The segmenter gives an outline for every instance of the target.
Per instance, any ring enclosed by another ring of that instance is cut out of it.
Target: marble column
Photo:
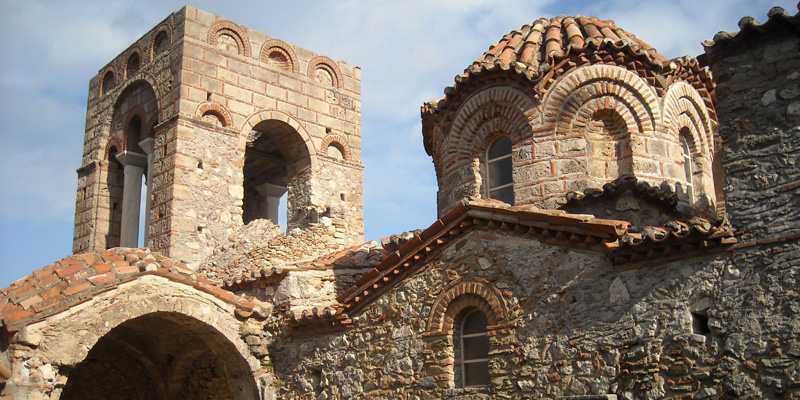
[[[147,163],[147,157],[143,154],[127,151],[118,152],[116,156],[119,161],[124,167],[124,183],[122,207],[122,216],[120,238],[120,247],[138,247],[139,220],[140,212],[141,190],[141,182]]]

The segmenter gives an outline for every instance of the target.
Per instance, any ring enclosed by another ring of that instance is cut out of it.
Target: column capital
[[[143,154],[126,150],[116,154],[117,160],[124,166],[133,166],[143,168],[147,167],[147,157]]]
[[[154,138],[146,138],[139,142],[139,143],[140,148],[148,155],[152,154],[154,150],[155,142]]]

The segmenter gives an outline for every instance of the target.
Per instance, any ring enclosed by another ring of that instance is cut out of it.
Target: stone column
[[[265,216],[276,225],[278,225],[279,217],[279,203],[281,196],[287,192],[287,188],[282,186],[266,183],[265,183],[255,187],[255,188],[261,196],[267,199],[265,204],[261,204],[260,216]]]
[[[117,153],[116,157],[124,167],[124,178],[120,240],[120,247],[138,247],[138,238],[141,192],[141,181],[147,162],[147,157],[143,154],[126,151]]]
[[[151,138],[147,138],[138,143],[141,149],[142,148],[146,154],[147,158],[146,183],[146,197],[145,204],[146,202],[145,213],[144,242],[141,247],[148,247],[149,230],[152,205],[153,173],[155,139]]]

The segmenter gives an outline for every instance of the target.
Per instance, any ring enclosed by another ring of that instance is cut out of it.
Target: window
[[[487,153],[487,190],[488,198],[499,200],[509,204],[514,204],[513,178],[512,171],[512,159],[511,154],[512,146],[510,138],[506,135],[495,140],[490,146]]]
[[[682,148],[683,156],[683,161],[685,178],[686,186],[686,192],[690,205],[693,201],[693,182],[692,161],[689,144],[686,138],[686,133],[682,132],[680,136],[680,143]]]
[[[475,310],[468,314],[464,319],[461,329],[461,350],[463,387],[484,386],[489,384],[488,362],[489,340],[487,333],[488,320],[486,314],[481,311]]]

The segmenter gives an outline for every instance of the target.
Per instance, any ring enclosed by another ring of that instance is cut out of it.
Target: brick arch
[[[287,58],[288,65],[278,66],[278,67],[290,72],[299,73],[299,64],[297,56],[293,48],[289,44],[277,39],[267,40],[262,46],[259,57],[261,61],[267,64],[271,64],[269,58],[269,57],[275,50]]]
[[[124,79],[128,79],[136,75],[140,71],[142,67],[147,61],[144,56],[144,51],[137,45],[135,45],[127,51],[124,58],[122,70],[125,74]],[[129,63],[131,59],[134,55],[138,56],[138,60],[139,64],[136,70],[132,75],[129,75]]]
[[[660,106],[656,92],[644,79],[629,70],[613,65],[596,64],[577,68],[561,76],[546,94],[543,102],[542,125],[551,127],[553,131],[559,134],[570,134],[572,126],[580,116],[578,112],[586,102],[598,99],[624,104],[629,111],[622,115],[626,120],[633,119],[637,127],[633,132],[652,134],[661,116]]]
[[[232,115],[228,109],[224,106],[220,104],[208,101],[198,104],[198,106],[195,115],[198,118],[202,118],[206,113],[211,112],[215,114],[222,119],[223,127],[233,128],[233,119]]]
[[[140,70],[138,73],[131,78],[127,79],[118,92],[117,96],[114,100],[113,104],[116,104],[120,96],[124,94],[127,89],[131,86],[139,83],[143,81],[148,84],[154,93],[158,113],[159,121],[164,121],[163,114],[166,111],[163,109],[162,98],[162,88],[157,83],[155,78],[148,72]],[[108,120],[111,121],[112,116],[108,115]],[[111,111],[113,114],[113,106]]]
[[[323,56],[317,56],[309,61],[307,75],[310,79],[314,80],[316,71],[320,68],[322,68],[329,72],[333,80],[333,87],[342,88],[343,82],[342,74],[334,61],[327,57]]]
[[[489,327],[504,324],[509,322],[508,310],[504,299],[498,290],[487,281],[479,278],[458,280],[449,284],[442,292],[433,303],[427,325],[429,334],[452,334],[455,319],[460,312],[467,308],[477,308],[485,313],[489,321]]]
[[[220,35],[225,34],[229,35],[236,41],[238,48],[238,54],[247,57],[249,57],[251,53],[249,38],[245,30],[236,24],[230,21],[223,20],[215,23],[209,28],[207,39],[208,43],[214,46],[218,46],[218,39]]]
[[[481,90],[471,95],[458,109],[452,123],[447,131],[458,133],[463,132],[470,120],[474,118],[475,113],[480,109],[492,104],[506,104],[514,106],[520,113],[517,117],[523,117],[527,124],[536,119],[538,115],[537,104],[533,98],[520,90],[510,86],[503,85],[491,87]]]
[[[706,104],[698,91],[692,86],[685,82],[677,82],[669,87],[663,99],[663,111],[662,122],[667,128],[670,135],[677,139],[678,133],[684,128],[689,128],[692,133],[692,138],[698,146],[697,151],[713,157],[713,135],[715,122],[708,111]]]
[[[311,157],[313,165],[316,154],[315,146],[311,137],[302,125],[292,117],[285,113],[275,110],[263,110],[250,115],[246,119],[241,129],[242,137],[246,138],[256,125],[263,121],[272,120],[280,121],[285,123],[292,127],[301,137],[307,148],[309,156]]]
[[[119,82],[118,74],[116,67],[112,64],[110,64],[105,67],[100,75],[100,79],[98,83],[98,95],[102,96],[103,95],[107,94],[108,91],[116,87]],[[113,79],[113,86],[110,88],[104,87],[106,86],[105,77],[111,72]]]
[[[111,147],[116,147],[118,152],[123,151],[124,149],[122,142],[117,136],[109,138],[104,150],[104,155],[103,159],[107,161],[111,161],[111,157],[116,155],[109,154]]]
[[[343,156],[346,161],[352,161],[352,156],[350,147],[347,143],[346,139],[339,135],[335,134],[330,134],[324,138],[320,147],[320,151],[324,154],[327,154],[327,148],[332,145],[338,147],[342,153]]]
[[[149,50],[150,62],[158,55],[156,52],[156,40],[162,32],[165,34],[167,42],[167,48],[172,44],[172,27],[167,23],[163,23],[154,30],[150,40],[149,46]]]

